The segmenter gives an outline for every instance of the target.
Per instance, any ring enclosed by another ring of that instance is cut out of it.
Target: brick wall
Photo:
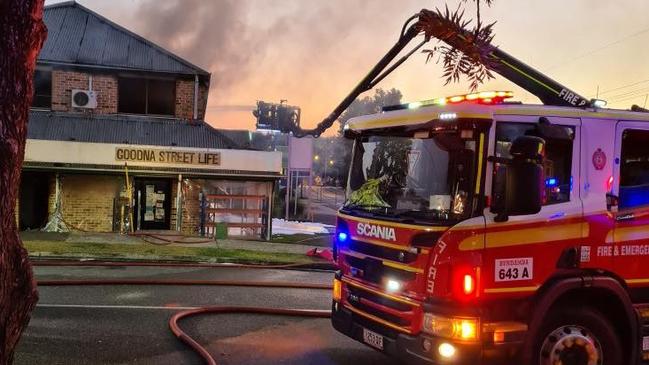
[[[62,211],[64,219],[73,226],[86,230],[100,232],[113,230],[113,203],[115,198],[119,197],[120,192],[123,188],[123,176],[78,175],[62,175]],[[54,178],[51,182],[50,209],[48,213],[52,214],[54,209]]]
[[[176,80],[176,99],[175,114],[177,118],[186,119],[193,119],[193,108],[194,86],[194,80]]]
[[[206,112],[207,102],[209,91],[208,87],[203,86],[199,86],[199,94],[198,115],[198,119],[204,120]]]
[[[61,175],[62,183],[62,211],[65,221],[77,228],[95,232],[113,231],[113,211],[115,198],[127,198],[123,176],[79,175]],[[183,202],[183,214],[181,231],[190,234],[196,234],[200,223],[198,195],[199,189],[188,189],[183,185],[184,193],[189,194],[192,198]],[[175,230],[176,226],[177,212],[176,200],[177,192],[177,183],[173,180],[171,196],[170,229]],[[55,209],[55,178],[53,175],[49,182],[49,189],[48,214],[52,214]],[[137,215],[137,210],[132,213]],[[134,183],[133,177],[130,183]],[[134,195],[138,194],[133,190]]]
[[[185,119],[189,120],[193,119],[194,81],[192,80],[176,80],[176,105],[175,110],[177,118]],[[198,109],[198,119],[203,119],[205,116],[208,94],[209,91],[207,87],[203,86],[199,86]]]
[[[56,111],[101,114],[113,114],[118,113],[118,82],[116,76],[105,74],[93,74],[92,89],[97,93],[97,108],[92,110],[80,109],[72,109],[71,104],[71,89],[78,89],[87,90],[89,85],[89,74],[75,71],[53,70],[52,75],[52,110]],[[184,80],[178,79],[176,83],[175,117],[189,120],[193,119],[194,87],[194,80]],[[199,86],[198,119],[204,119],[209,89],[205,86]]]
[[[113,114],[117,113],[118,103],[118,83],[116,77],[108,75],[93,75],[92,87],[97,94],[97,100],[98,104],[95,113],[100,114]]]
[[[54,174],[49,177],[48,184],[48,189],[49,193],[48,200],[48,217],[51,217],[55,210],[55,206],[56,202],[55,200],[56,184],[56,175]]]
[[[52,110],[57,111],[64,111],[66,112],[71,111],[71,89],[87,89],[88,85],[88,75],[79,72],[54,70],[52,73]]]
[[[71,89],[80,89],[87,90],[89,85],[89,74],[73,71],[54,70],[52,73],[52,110],[56,111],[73,112],[91,112],[97,114],[112,114],[117,113],[117,96],[118,89],[116,77],[109,75],[103,75],[97,74],[93,75],[92,88],[97,94],[97,108],[92,110],[74,109],[71,106]]]
[[[182,224],[181,230],[183,233],[195,235],[200,233],[200,199],[199,201],[200,186],[196,184],[191,180],[185,179],[182,185],[183,189]]]

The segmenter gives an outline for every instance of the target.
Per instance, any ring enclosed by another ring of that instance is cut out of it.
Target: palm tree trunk
[[[1,0],[0,5],[0,365],[5,365],[13,362],[15,348],[30,319],[31,313],[38,299],[38,295],[30,263],[19,236],[15,216],[16,197],[19,190],[21,169],[23,163],[28,115],[33,95],[33,76],[37,57],[47,33],[43,20],[43,0]]]

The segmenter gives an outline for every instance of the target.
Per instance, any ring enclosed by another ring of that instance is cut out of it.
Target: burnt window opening
[[[176,84],[174,80],[154,79],[123,77],[118,77],[118,112],[132,114],[167,115],[175,115],[175,92]]]
[[[52,74],[51,70],[36,69],[34,76],[33,85],[34,92],[32,104],[32,107],[37,108],[51,109],[52,95]]]

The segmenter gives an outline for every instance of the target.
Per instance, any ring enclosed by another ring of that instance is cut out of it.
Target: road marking
[[[91,305],[69,304],[37,304],[37,307],[50,308],[76,308],[99,309],[140,309],[163,310],[171,310],[175,311],[180,310],[191,310],[200,308],[201,307],[178,306],[148,306],[126,305]]]

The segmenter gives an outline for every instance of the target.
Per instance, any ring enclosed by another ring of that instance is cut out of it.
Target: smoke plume
[[[415,12],[420,8],[412,3],[423,0],[386,1],[358,0],[353,1],[343,0],[312,1],[302,0],[265,1],[259,0],[143,0],[135,14],[137,32],[184,58],[212,73],[208,119],[232,119],[234,111],[248,108],[228,108],[224,105],[252,105],[258,99],[277,102],[281,99],[289,99],[290,104],[311,105],[303,116],[313,112],[323,116],[333,101],[314,103],[327,97],[325,92],[341,95],[342,90],[349,90],[396,38],[405,17],[400,14]],[[367,41],[371,32],[379,33],[376,44]],[[353,79],[340,77],[344,73],[356,75]],[[251,114],[245,114],[246,118],[252,120]],[[388,33],[388,39],[382,35]]]

